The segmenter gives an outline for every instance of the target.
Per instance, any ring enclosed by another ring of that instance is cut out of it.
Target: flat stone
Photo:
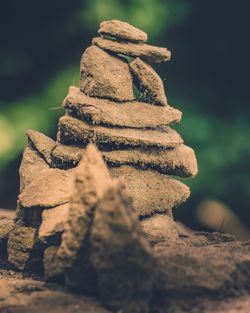
[[[29,261],[30,261],[31,253],[35,245],[36,237],[36,229],[31,227],[27,227],[17,226],[10,232],[9,236],[8,245],[7,250],[8,248],[8,261],[13,265],[20,270],[24,270],[26,267]]]
[[[52,207],[69,202],[69,198],[71,194],[73,186],[73,176],[70,171],[66,171],[58,169],[51,169],[53,168],[41,172],[29,185],[27,185],[23,192],[19,195],[19,199],[22,206],[27,208],[34,207],[41,207],[43,208]]]
[[[197,163],[195,155],[193,149],[183,144],[181,144],[172,149],[155,149],[151,148],[143,149],[131,149],[123,150],[103,151],[103,156],[106,162],[111,166],[130,165],[139,167],[143,169],[154,169],[161,173],[169,175],[174,175],[182,177],[192,177],[196,175],[198,171]]]
[[[173,244],[177,241],[179,241],[179,236],[178,229],[175,222],[174,221],[171,217],[165,214],[156,214],[152,216],[147,218],[146,218],[141,221],[141,226],[143,230],[146,234],[148,239],[151,243],[153,245],[157,244],[158,243],[167,241],[168,242],[172,244]]]
[[[149,312],[149,305],[151,298],[155,274],[154,271],[155,265],[152,252],[149,243],[141,229],[136,215],[132,207],[131,201],[123,185],[119,182],[114,182],[107,190],[96,208],[91,230],[91,261],[97,273],[99,293],[103,302],[109,307],[116,311],[121,311],[126,313]]]
[[[80,88],[82,92],[89,96],[95,97],[108,98],[113,99],[119,101],[125,101],[134,99],[133,93],[133,89],[132,76],[129,70],[128,64],[126,60],[120,57],[113,56],[99,48],[95,46],[91,46],[85,50],[81,60],[80,69],[81,73],[80,84]]]
[[[61,234],[63,232],[65,223],[67,222],[69,213],[69,203],[65,203],[67,204],[60,205],[56,207],[48,209],[44,209],[42,213],[42,221],[39,229],[38,236],[39,240],[46,243],[46,242],[50,241],[50,239],[56,236]]]
[[[123,22],[119,20],[110,20],[108,21],[104,21],[100,23],[100,27],[98,31],[99,34],[104,35],[110,36],[114,37],[118,39],[131,41],[138,42],[146,42],[147,40],[147,34],[141,30],[125,22]]]
[[[169,61],[171,57],[171,52],[166,48],[158,47],[141,43],[135,43],[119,42],[102,38],[101,37],[97,37],[92,40],[92,44],[101,48],[108,51],[133,57],[139,57],[149,63],[157,63]]]
[[[76,147],[68,146],[57,143],[57,144],[56,148],[52,151],[51,157],[52,155],[52,160],[53,166],[60,168],[64,168],[73,167],[77,165],[82,158],[84,153],[85,153],[85,149],[80,149],[82,148]]]
[[[41,173],[48,170],[49,166],[46,161],[42,158],[38,152],[38,151],[33,148],[32,148],[30,144],[28,144],[24,151],[23,156],[19,170],[20,182],[20,193],[32,182],[40,177]]]
[[[129,194],[133,200],[133,205],[139,216],[149,216],[156,213],[165,213],[172,214],[172,209],[187,200],[190,195],[190,191],[188,187],[181,182],[152,170],[140,170],[130,166],[123,166],[119,167],[115,167],[110,169],[112,177],[123,179],[126,185]]]
[[[81,121],[75,118],[68,116],[62,116],[59,121],[59,128],[58,139],[60,143],[67,144],[86,144],[92,141],[98,146],[107,146],[119,148],[121,146],[161,147],[166,148],[173,147],[183,142],[181,136],[174,130],[167,126],[160,130],[143,129],[121,128],[110,128],[90,125],[84,121]]]
[[[92,124],[98,124],[115,126],[139,128],[155,128],[163,125],[167,125],[171,123],[175,123],[180,121],[182,114],[180,111],[168,106],[162,107],[156,106],[143,102],[131,101],[119,103],[104,99],[89,97],[82,93],[77,87],[71,86],[68,94],[63,103],[63,107],[67,109],[69,114],[74,115],[81,119],[85,120]]]
[[[142,61],[140,58],[136,58],[135,60],[130,63],[130,69],[133,75],[135,83],[137,87],[141,92],[145,98],[149,100],[148,102],[152,102],[156,104],[164,106],[167,105],[167,99],[166,97],[163,83],[160,77],[154,70],[151,66]]]
[[[51,153],[54,148],[55,148],[56,144],[56,142],[50,138],[43,134],[37,131],[32,130],[28,130],[26,133],[27,136],[29,141],[34,148],[41,154],[49,165],[51,165]]]

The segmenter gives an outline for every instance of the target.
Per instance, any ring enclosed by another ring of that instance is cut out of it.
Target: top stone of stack
[[[148,38],[146,33],[139,29],[125,22],[117,20],[111,20],[102,22],[98,31],[101,37],[93,38],[92,44],[100,48],[112,53],[122,54],[127,56],[134,57],[138,57],[145,61],[149,63],[159,63],[169,61],[171,56],[171,52],[166,48],[158,47],[150,45],[145,44]]]
[[[146,33],[135,27],[125,22],[124,22],[117,20],[111,20],[109,21],[104,21],[100,23],[100,27],[98,31],[99,34],[103,36],[109,36],[114,37],[118,39],[131,41],[134,42],[146,42],[148,38]]]

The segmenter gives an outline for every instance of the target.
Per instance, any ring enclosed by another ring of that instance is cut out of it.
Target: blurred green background
[[[28,0],[9,0],[1,3],[0,20],[1,43],[0,62],[0,208],[14,209],[18,190],[18,170],[22,151],[26,141],[25,131],[30,128],[42,131],[51,136],[55,136],[58,117],[64,113],[60,106],[70,84],[79,85],[79,63],[82,52],[89,45],[98,28],[99,22],[106,19],[121,19],[141,28],[149,34],[149,43],[167,47],[173,52],[171,62],[154,66],[165,82],[167,96],[171,105],[183,111],[183,120],[177,128],[184,138],[186,143],[195,149],[199,164],[199,175],[195,178],[187,181],[192,190],[192,196],[189,201],[175,211],[176,218],[197,229],[217,229],[234,232],[234,228],[245,229],[239,236],[246,239],[250,234],[243,226],[250,228],[250,173],[249,76],[249,5],[247,1],[213,0],[208,1],[182,0],[73,0],[36,1]]]

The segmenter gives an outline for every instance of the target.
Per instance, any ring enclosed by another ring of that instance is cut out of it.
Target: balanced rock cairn
[[[63,283],[72,290],[100,297],[106,307],[128,313],[147,313],[151,305],[162,306],[161,299],[171,302],[169,297],[174,294],[173,306],[179,296],[185,299],[194,293],[202,295],[205,291],[212,295],[234,283],[233,277],[244,277],[244,281],[235,282],[244,289],[249,281],[243,266],[237,266],[240,258],[244,264],[250,261],[249,247],[238,244],[212,246],[218,243],[235,242],[230,236],[202,234],[197,235],[180,228],[172,219],[172,208],[184,202],[190,195],[189,188],[181,182],[169,176],[190,177],[197,175],[197,164],[194,151],[185,145],[180,135],[167,125],[181,121],[181,112],[168,105],[162,80],[149,64],[164,62],[170,60],[170,53],[167,49],[146,45],[147,34],[124,22],[114,20],[101,23],[99,31],[100,37],[93,39],[92,44],[83,54],[80,67],[80,88],[71,86],[63,104],[67,114],[60,118],[56,141],[36,131],[27,131],[28,142],[20,168],[20,191],[15,221],[0,221],[0,268],[3,261],[18,270],[44,275],[50,280]],[[216,257],[218,250],[222,255],[222,261],[228,259],[221,272],[221,258]],[[208,258],[214,274],[205,271]],[[139,99],[135,99],[134,88],[140,95]],[[158,294],[165,297],[157,300]]]

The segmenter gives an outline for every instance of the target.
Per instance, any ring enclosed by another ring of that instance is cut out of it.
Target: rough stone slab
[[[28,263],[30,259],[32,249],[34,248],[36,239],[36,229],[31,227],[26,227],[16,226],[10,233],[8,243],[8,261],[20,270],[24,270]]]
[[[27,208],[34,207],[43,207],[41,208],[53,207],[62,204],[67,203],[71,194],[73,186],[73,176],[70,171],[65,171],[53,168],[41,172],[24,190],[19,196],[19,199],[22,206]]]
[[[19,273],[12,271],[5,271],[0,281],[0,296],[1,294],[0,309],[0,313],[53,313],[113,313],[110,311],[105,309],[99,304],[98,300],[81,295],[71,294],[67,289],[55,284],[50,284],[30,278],[23,278]]]
[[[5,219],[0,219],[0,246],[2,242],[7,240],[9,236],[9,235],[12,230],[14,226],[14,222],[12,218],[3,218]]]
[[[132,76],[129,70],[128,64],[126,60],[119,57],[113,56],[99,48],[95,46],[91,46],[85,50],[81,60],[80,69],[81,73],[80,84],[80,88],[82,92],[89,96],[95,97],[108,98],[114,99],[118,101],[125,101],[134,99],[133,92],[133,87]]]
[[[68,203],[52,208],[43,210],[42,215],[42,221],[39,230],[38,237],[41,241],[46,243],[49,240],[57,235],[59,235],[63,232],[65,223],[66,223],[68,219],[69,209],[69,203]]]
[[[158,263],[159,275],[156,281],[158,292],[162,291],[161,295],[163,299],[165,294],[170,296],[175,294],[185,298],[194,296],[199,294],[199,296],[213,294],[228,295],[238,293],[248,285],[250,280],[250,246],[249,242],[245,244],[240,242],[224,242],[216,241],[207,245],[207,242],[202,246],[197,247],[185,246],[178,246],[167,247],[162,244],[154,246],[155,255]],[[174,300],[178,303],[178,298]]]
[[[81,121],[75,118],[68,116],[62,116],[59,121],[59,126],[58,141],[64,144],[86,144],[93,141],[98,146],[104,145],[119,148],[119,146],[137,146],[148,147],[150,146],[167,148],[176,146],[178,144],[183,143],[181,136],[174,130],[169,127],[166,127],[161,130],[157,130],[122,128],[110,128],[90,125],[84,121]]]
[[[179,235],[178,230],[176,224],[173,219],[169,216],[165,214],[156,214],[152,216],[147,218],[146,218],[141,221],[141,226],[143,230],[146,234],[148,239],[152,245],[154,245],[161,242],[167,241],[172,244],[173,244],[177,241],[179,241]]]
[[[196,175],[198,171],[197,163],[195,155],[193,149],[185,145],[181,144],[172,149],[153,149],[149,148],[144,150],[145,149],[132,149],[122,150],[104,151],[102,152],[105,160],[108,164],[112,166],[123,165],[128,165],[137,166],[144,169],[148,169],[149,168],[154,169],[164,174],[180,176],[181,177],[192,177]]]
[[[52,155],[52,162],[53,166],[60,168],[67,168],[76,166],[82,158],[84,153],[85,153],[85,149],[82,149],[78,147],[75,147],[63,145],[57,143],[57,144],[56,148],[52,151],[51,157]]]
[[[119,20],[110,20],[108,21],[104,21],[100,23],[100,27],[98,31],[98,33],[102,35],[106,35],[114,37],[118,39],[131,41],[134,42],[146,42],[147,40],[147,34],[141,30],[125,22],[123,22]]]
[[[104,99],[89,97],[82,93],[77,87],[71,86],[68,94],[63,103],[63,107],[67,109],[69,113],[75,115],[79,118],[87,121],[92,124],[99,124],[117,126],[139,128],[154,128],[160,126],[178,122],[180,121],[182,114],[180,111],[169,106],[163,108],[143,102],[134,101],[119,103]]]
[[[39,155],[38,151],[37,151],[28,144],[24,151],[23,156],[19,170],[20,180],[20,193],[32,182],[40,177],[41,173],[48,170],[49,166],[45,160]]]
[[[128,43],[124,42],[119,42],[98,37],[97,37],[92,40],[92,44],[101,48],[105,50],[120,54],[122,54],[133,57],[139,57],[149,63],[157,63],[169,61],[171,57],[171,52],[167,48],[157,47],[145,44]]]
[[[39,132],[32,130],[28,130],[26,133],[27,136],[29,141],[34,147],[44,158],[49,165],[51,165],[51,153],[54,148],[55,148],[56,144],[56,142],[50,138],[43,134]]]
[[[181,204],[190,196],[190,191],[187,186],[177,180],[161,174],[152,170],[139,170],[129,166],[123,166],[119,167],[111,168],[111,175],[114,177],[122,178],[126,185],[129,194],[133,200],[133,205],[139,216],[146,216],[158,213],[165,212],[171,215],[171,210],[172,208]]]
[[[114,182],[106,191],[102,199],[96,209],[91,230],[91,261],[97,273],[99,293],[104,303],[116,311],[120,310],[125,313],[135,312],[136,313],[142,312],[147,313],[149,310],[149,304],[151,298],[155,272],[154,271],[155,265],[152,252],[149,243],[141,229],[136,215],[132,207],[131,199],[129,198],[123,185],[119,182]]]
[[[160,77],[154,70],[151,66],[142,61],[140,58],[136,58],[135,60],[130,63],[130,69],[133,75],[135,83],[137,87],[141,92],[145,98],[154,103],[163,106],[167,105],[167,99],[166,97],[163,83]]]

